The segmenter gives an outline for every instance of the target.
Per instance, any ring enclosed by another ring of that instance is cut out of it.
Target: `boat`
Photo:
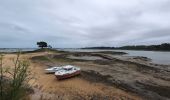
[[[54,73],[59,70],[63,68],[61,67],[53,67],[45,69],[45,72],[48,73]]]
[[[68,66],[63,66],[62,69],[59,70],[55,72],[55,75],[58,80],[69,78],[79,75],[81,73],[81,69],[77,67],[70,65],[66,65]]]

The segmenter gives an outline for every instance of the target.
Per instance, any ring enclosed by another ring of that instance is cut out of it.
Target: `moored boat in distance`
[[[45,72],[48,73],[55,73],[57,71],[62,69],[62,67],[53,67],[45,69]]]
[[[77,67],[69,65],[65,66],[63,66],[62,69],[59,70],[55,72],[55,75],[58,80],[64,79],[76,76],[80,74],[81,73],[81,69]]]

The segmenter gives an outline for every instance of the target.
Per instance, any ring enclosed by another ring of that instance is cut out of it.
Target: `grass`
[[[41,48],[43,49],[39,49],[32,51],[23,51],[22,54],[31,53],[46,52],[50,52],[57,53],[65,53],[65,51],[60,51],[55,49],[45,48]]]
[[[22,51],[21,54],[26,54],[33,53],[46,52],[60,53],[66,53],[66,51],[61,51],[54,49],[47,48],[43,48],[41,49],[37,49],[33,51]],[[1,52],[1,54],[16,54],[20,51],[16,52]]]
[[[14,68],[12,69],[11,70],[12,66],[11,66],[8,68],[3,66],[3,57],[5,56],[1,55],[0,56],[0,100],[23,100],[23,99],[26,95],[27,97],[28,91],[30,88],[30,87],[27,83],[30,81],[31,77],[29,69],[29,61],[25,60],[21,60],[19,59],[20,55],[20,53],[18,53],[17,56],[16,60],[14,60]]]

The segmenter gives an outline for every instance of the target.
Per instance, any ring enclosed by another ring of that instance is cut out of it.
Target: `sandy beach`
[[[35,52],[25,53],[20,56],[20,59],[28,59],[31,63],[30,67],[32,75],[35,78],[28,83],[32,86],[34,92],[30,96],[30,100],[165,100],[170,98],[169,94],[170,92],[170,73],[169,66],[165,66],[156,64],[149,63],[149,59],[140,57],[136,58],[128,58],[122,57],[123,53],[119,52],[93,52],[89,53],[81,52],[64,52],[50,51],[48,52]],[[69,79],[63,80],[57,80],[54,74],[46,74],[44,69],[52,66],[56,66],[69,65],[79,66],[82,70],[81,75]],[[16,57],[16,54],[4,54],[4,66],[12,66],[13,64],[12,59]]]

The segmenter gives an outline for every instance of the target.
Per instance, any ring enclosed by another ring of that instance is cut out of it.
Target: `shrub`
[[[19,59],[20,55],[20,53],[18,53],[17,56],[16,60],[14,60],[14,68],[12,69],[11,70],[12,66],[8,67],[10,68],[3,67],[3,55],[0,55],[0,100],[19,100],[25,97],[27,93],[27,91],[29,87],[29,86],[30,85],[26,84],[30,79],[31,78],[30,75],[29,66],[29,62],[26,60],[21,60]]]

